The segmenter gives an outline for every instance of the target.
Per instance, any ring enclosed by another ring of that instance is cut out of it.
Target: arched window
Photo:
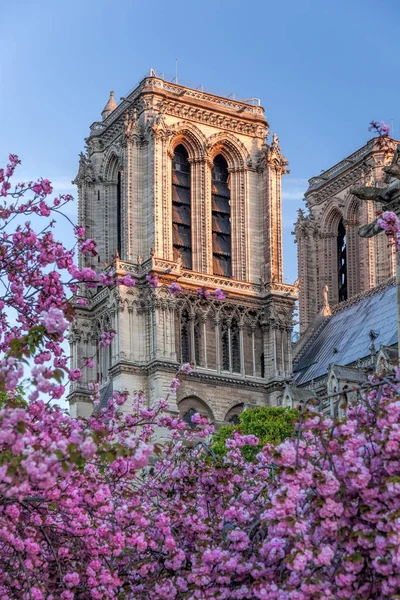
[[[214,422],[214,417],[212,412],[209,406],[199,398],[195,396],[188,396],[180,401],[178,404],[178,407],[180,418],[184,420],[191,427],[195,426],[193,425],[192,418],[194,414],[198,413],[202,416],[207,418],[210,422]]]
[[[346,246],[346,230],[342,219],[341,219],[338,226],[337,243],[337,252],[338,266],[337,270],[338,274],[338,296],[339,302],[346,300],[348,296],[347,293],[347,269]]]
[[[227,163],[222,155],[218,155],[214,158],[212,173],[212,235],[213,257],[213,274],[231,277],[232,275],[231,242],[230,203],[229,176]]]
[[[234,425],[240,424],[240,420],[239,415],[243,412],[244,408],[244,404],[242,403],[236,405],[229,410],[225,417],[224,421],[228,422]]]
[[[182,311],[180,318],[180,355],[181,363],[191,362],[196,365],[200,365],[200,355],[201,333],[200,323],[197,315],[194,317],[189,315],[188,311],[186,309]],[[194,334],[193,347],[192,344],[192,337]]]
[[[175,150],[172,165],[172,210],[173,232],[173,256],[175,261],[181,255],[183,268],[192,269],[192,250],[191,227],[191,182],[190,165],[187,152],[183,145],[178,145]]]
[[[118,171],[117,182],[117,248],[119,256],[122,257],[122,194],[121,175],[121,171]]]

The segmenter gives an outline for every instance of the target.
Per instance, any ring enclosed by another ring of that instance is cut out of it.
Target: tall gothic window
[[[122,251],[122,196],[121,173],[122,172],[118,171],[117,184],[117,248],[119,256],[121,257]]]
[[[195,317],[193,322],[189,315],[187,309],[181,312],[180,325],[180,357],[182,363],[192,362],[199,366],[200,362],[200,340],[201,334],[200,323],[197,316]],[[194,354],[193,356],[192,341],[192,336],[194,334]]]
[[[347,291],[347,270],[346,247],[346,232],[344,224],[342,219],[341,219],[338,226],[337,245],[338,271],[338,294],[339,302],[346,300],[348,296]]]
[[[173,232],[173,256],[175,261],[181,255],[183,268],[192,269],[192,250],[191,227],[191,182],[190,165],[187,152],[183,145],[178,145],[175,150],[172,166],[172,210]]]
[[[229,176],[227,163],[222,155],[217,155],[214,160],[212,172],[212,235],[213,257],[213,274],[232,277],[231,242],[230,201]]]
[[[233,373],[240,373],[240,337],[238,324],[236,319],[232,319],[231,324],[225,319],[222,324],[221,334],[222,356],[222,369],[228,371],[232,370]]]

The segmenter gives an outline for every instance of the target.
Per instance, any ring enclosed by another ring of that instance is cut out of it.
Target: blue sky
[[[400,138],[399,92],[400,82],[398,75],[399,55],[400,3],[396,0],[373,1],[369,0],[288,0],[284,2],[257,0],[248,3],[236,0],[187,0],[140,2],[133,0],[106,1],[102,0],[15,0],[2,6],[0,105],[1,118],[0,163],[4,163],[9,152],[18,153],[24,162],[21,177],[49,177],[58,191],[71,192],[70,182],[76,174],[79,151],[83,149],[90,124],[98,118],[112,88],[118,97],[126,95],[151,68],[174,76],[176,56],[179,61],[179,79],[184,83],[203,85],[205,90],[240,97],[260,97],[271,127],[279,136],[283,152],[290,162],[291,174],[284,178],[283,216],[285,247],[285,276],[290,283],[296,279],[296,248],[290,233],[309,178],[339,161],[369,140],[368,124],[371,119],[394,122],[394,137]]]

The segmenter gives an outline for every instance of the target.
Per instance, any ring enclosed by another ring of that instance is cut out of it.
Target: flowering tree
[[[141,395],[132,397],[132,411],[123,417],[119,409],[127,397],[115,392],[106,409],[97,409],[89,420],[74,420],[50,402],[63,394],[62,375],[77,379],[81,373],[69,370],[62,348],[63,335],[73,315],[65,291],[75,291],[77,285],[133,285],[131,278],[118,279],[111,269],[102,274],[75,265],[72,253],[56,242],[47,226],[37,235],[29,222],[10,233],[11,221],[38,215],[44,221],[68,199],[47,200],[52,185],[46,179],[11,190],[10,179],[19,159],[11,157],[5,172],[1,172],[3,204],[1,211],[4,226],[0,230],[0,266],[4,286],[0,316],[1,369],[0,444],[0,598],[29,600],[116,599],[268,599],[276,600],[353,599],[386,599],[400,597],[400,529],[398,521],[400,502],[400,428],[399,374],[381,381],[373,380],[360,392],[357,404],[347,407],[346,418],[336,422],[314,411],[313,406],[301,408],[296,432],[279,446],[264,445],[251,462],[245,459],[241,449],[260,445],[256,435],[235,432],[224,457],[216,455],[207,443],[213,429],[199,414],[193,415],[193,428],[166,412],[168,398],[149,408]],[[154,427],[169,429],[171,442],[161,450],[151,443]],[[79,251],[95,254],[95,243],[77,229]],[[170,385],[173,395],[191,367],[185,364]],[[104,332],[101,344],[108,344],[113,332]],[[93,389],[94,403],[98,405],[98,389]],[[182,291],[174,285],[170,293],[178,294]],[[151,274],[148,285],[158,285]],[[198,291],[206,301],[207,290]]]

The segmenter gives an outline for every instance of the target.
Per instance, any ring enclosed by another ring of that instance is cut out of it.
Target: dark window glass
[[[173,232],[173,256],[175,261],[180,255],[183,267],[190,269],[192,268],[192,251],[191,228],[191,187],[190,165],[187,152],[183,145],[179,145],[175,150],[172,165],[172,210]]]
[[[194,428],[196,426],[192,421],[192,417],[198,412],[193,408],[191,408],[184,414],[183,419],[191,428]]]
[[[122,189],[121,182],[121,173],[119,170],[117,181],[117,248],[120,258],[122,254],[122,200],[121,187]]]
[[[229,337],[228,330],[226,322],[224,322],[222,326],[222,369],[228,371],[229,371],[230,366],[229,361]]]
[[[347,298],[347,268],[346,245],[346,232],[344,224],[342,218],[338,226],[337,245],[338,269],[338,294],[339,302],[345,301]]]
[[[232,371],[235,373],[240,373],[240,343],[239,328],[236,320],[234,319],[231,325],[231,344],[232,350],[231,348],[232,358]]]
[[[239,416],[235,414],[229,420],[230,423],[234,425],[236,425],[240,423],[240,421]]]

